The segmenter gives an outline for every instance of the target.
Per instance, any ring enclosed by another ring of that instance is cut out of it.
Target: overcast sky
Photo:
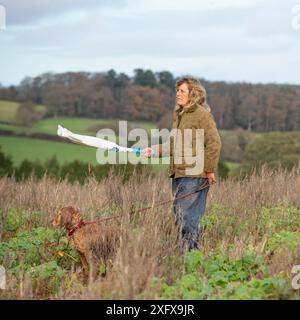
[[[0,4],[6,8],[6,29],[0,31],[0,82],[4,85],[17,84],[26,76],[34,76],[46,72],[85,71],[96,72],[106,71],[113,68],[118,72],[124,72],[131,76],[135,68],[151,69],[155,71],[169,70],[176,76],[187,74],[211,80],[288,83],[300,84],[300,29],[292,28],[292,21],[300,22],[300,0],[111,0],[0,0]]]

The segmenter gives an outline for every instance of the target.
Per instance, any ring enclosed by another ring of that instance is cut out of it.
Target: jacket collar
[[[185,112],[190,113],[195,111],[198,105],[199,104],[195,103],[194,104],[187,107],[182,107],[176,104],[175,111],[176,113],[177,111],[177,114],[181,115]]]

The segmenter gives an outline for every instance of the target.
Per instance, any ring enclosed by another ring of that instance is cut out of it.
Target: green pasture
[[[2,100],[0,100],[0,122],[7,122],[12,124],[12,127],[16,127],[13,125],[15,122],[17,110],[19,106],[19,103],[17,102]],[[36,109],[44,113],[47,107],[43,105],[36,105]],[[2,127],[2,123],[0,127],[1,129]],[[10,127],[10,125],[7,125],[7,127]]]
[[[3,152],[12,156],[12,159],[15,166],[20,165],[23,160],[27,159],[31,161],[39,160],[39,161],[43,162],[55,156],[60,164],[77,160],[94,165],[104,163],[107,159],[111,161],[116,159],[120,163],[126,163],[126,156],[134,157],[133,161],[140,161],[145,164],[150,160],[142,157],[137,157],[133,154],[102,151],[96,148],[67,143],[28,138],[4,136],[0,136],[0,145]],[[153,169],[156,170],[167,168],[167,164],[158,164],[153,164]],[[100,162],[96,162],[98,158]],[[159,162],[159,159],[155,160]],[[167,162],[167,159],[163,160]]]
[[[0,121],[9,122],[11,123],[14,122],[16,116],[16,112],[19,106],[19,103],[9,101],[1,100],[0,101]]]

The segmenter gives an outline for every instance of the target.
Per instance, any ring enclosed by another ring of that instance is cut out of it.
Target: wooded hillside
[[[176,79],[169,71],[155,72],[150,70],[136,69],[132,78],[123,73],[116,73],[113,69],[103,73],[71,72],[58,74],[48,73],[32,78],[26,77],[18,86],[0,87],[0,99],[23,102],[30,102],[47,105],[48,109],[46,116],[51,117],[64,116],[98,118],[114,118],[132,120],[144,120],[160,122],[165,126],[168,122],[168,116],[174,105],[174,86]],[[300,86],[293,85],[210,82],[202,79],[203,84],[207,90],[209,103],[219,128],[224,129],[242,128],[251,131],[300,131]]]

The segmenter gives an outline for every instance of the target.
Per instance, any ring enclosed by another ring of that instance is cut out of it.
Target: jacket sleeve
[[[221,146],[221,141],[220,136],[217,129],[215,121],[212,114],[209,112],[205,112],[201,122],[201,126],[204,130],[204,172],[216,172],[217,170],[219,160],[220,156]]]
[[[153,157],[164,157],[171,156],[171,146],[170,148],[171,140],[171,135],[170,135],[165,143],[161,144],[153,145],[151,147],[153,151],[154,149],[155,155],[154,153]]]
[[[171,132],[168,138],[165,143],[161,144],[153,145],[151,147],[155,152],[154,158],[155,157],[165,157],[172,156],[172,151],[171,144],[173,144],[174,134],[172,130],[171,131]],[[173,112],[172,119],[172,129],[174,128],[176,114],[177,113]]]

